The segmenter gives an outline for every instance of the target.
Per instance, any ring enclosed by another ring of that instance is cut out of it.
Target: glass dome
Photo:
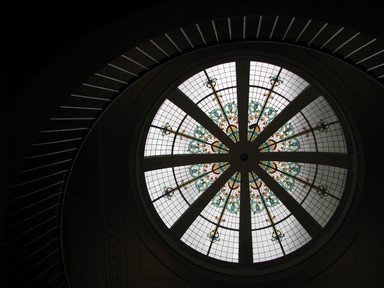
[[[152,119],[145,141],[143,163],[145,185],[154,210],[172,235],[194,250],[209,258],[232,263],[260,263],[283,257],[304,246],[321,233],[334,214],[340,202],[346,183],[349,159],[347,146],[342,126],[333,108],[321,91],[296,74],[282,67],[268,63],[244,59],[220,64],[205,69],[186,79],[176,88],[169,92]]]

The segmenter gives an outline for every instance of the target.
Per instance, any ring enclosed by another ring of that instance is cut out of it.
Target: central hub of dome
[[[241,153],[240,158],[242,161],[246,161],[248,158],[248,154],[246,153]]]
[[[244,169],[249,171],[253,170],[254,166],[259,160],[259,156],[260,152],[258,151],[257,147],[254,147],[251,142],[245,142],[247,143],[241,142],[243,143],[237,143],[235,147],[232,148],[229,152],[229,161],[232,166],[239,171]]]

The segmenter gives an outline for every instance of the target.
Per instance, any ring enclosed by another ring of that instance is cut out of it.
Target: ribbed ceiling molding
[[[5,287],[23,287],[27,284],[36,287],[64,287],[68,285],[63,262],[60,238],[60,223],[64,191],[77,154],[88,133],[97,120],[119,94],[143,75],[154,68],[184,53],[209,46],[232,42],[247,41],[280,42],[305,47],[323,52],[355,66],[384,86],[384,47],[383,40],[370,37],[359,32],[327,23],[294,17],[266,16],[261,15],[216,19],[194,24],[169,31],[136,47],[131,47],[127,52],[108,63],[68,96],[59,108],[57,114],[52,116],[31,149],[14,181],[4,221],[4,240],[2,244],[5,254],[1,260],[5,267],[1,274],[2,279],[8,279]]]

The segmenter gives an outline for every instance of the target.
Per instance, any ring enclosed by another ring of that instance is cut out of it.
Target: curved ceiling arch
[[[68,96],[58,108],[58,112],[50,118],[44,129],[40,131],[38,139],[33,144],[14,181],[5,218],[10,223],[6,244],[18,239],[22,248],[32,244],[41,248],[55,243],[56,250],[46,257],[57,259],[58,270],[57,275],[65,281],[65,274],[60,267],[62,259],[59,235],[60,231],[59,223],[64,189],[77,154],[91,129],[108,106],[129,86],[146,73],[182,54],[209,46],[238,41],[280,42],[309,48],[328,54],[354,66],[381,85],[384,84],[383,41],[340,26],[298,17],[257,15],[209,20],[178,28],[167,32],[137,46],[111,61],[84,82]],[[22,226],[37,215],[43,215],[46,211],[53,211],[49,220],[37,221],[32,228],[45,226],[48,234],[37,237],[22,230]],[[18,257],[9,273],[21,267],[30,254]],[[33,215],[23,214],[30,206],[40,207]],[[17,250],[4,256],[10,259]],[[44,274],[44,265],[36,267]]]

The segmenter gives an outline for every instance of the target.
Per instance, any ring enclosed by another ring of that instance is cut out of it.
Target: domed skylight
[[[319,91],[297,75],[281,67],[267,63],[245,60],[241,60],[207,68],[186,80],[168,94],[152,120],[146,139],[143,163],[146,187],[155,210],[171,234],[193,249],[209,257],[232,263],[259,263],[282,257],[300,248],[317,236],[332,217],[340,201],[346,182],[348,163],[347,148],[342,128],[332,107]]]

